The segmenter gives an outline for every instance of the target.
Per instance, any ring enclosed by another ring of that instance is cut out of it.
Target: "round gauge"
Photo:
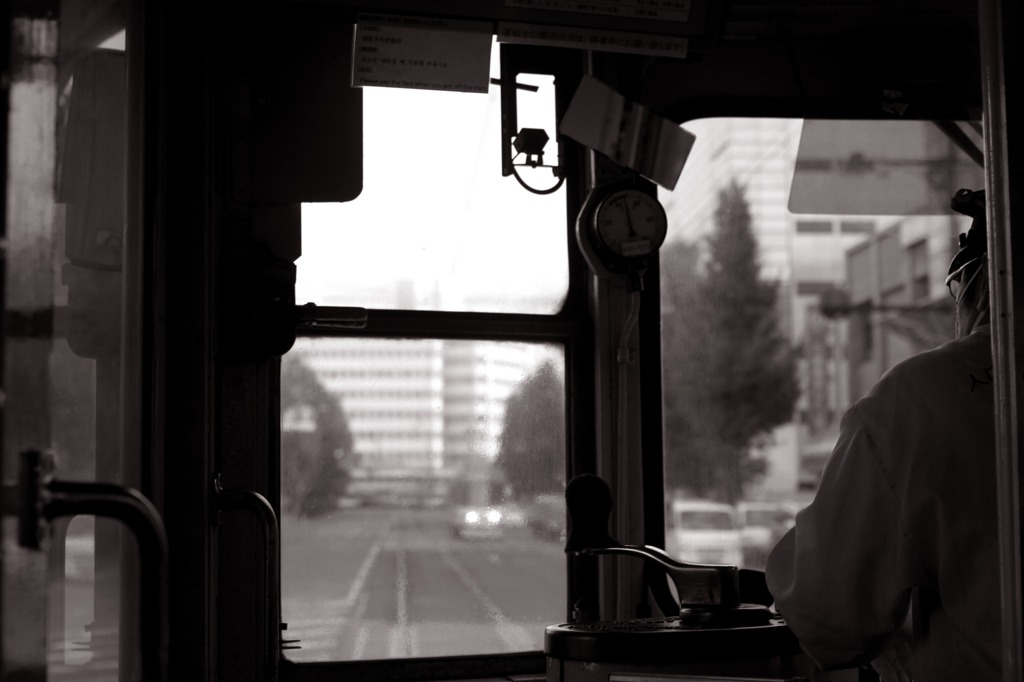
[[[664,210],[657,198],[637,188],[624,188],[610,194],[600,201],[594,212],[594,226],[596,234],[603,246],[615,254],[627,258],[645,257],[653,253],[664,243],[667,231],[667,218]]]

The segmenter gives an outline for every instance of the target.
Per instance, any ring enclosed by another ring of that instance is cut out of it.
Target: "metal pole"
[[[985,140],[988,240],[995,398],[996,461],[1002,603],[1003,677],[1007,682],[1020,680],[1024,676],[1022,624],[1021,558],[1022,532],[1020,498],[1021,482],[1019,424],[1024,423],[1020,396],[1024,386],[1024,378],[1019,373],[1021,345],[1016,340],[1024,337],[1024,298],[1020,286],[1024,279],[1024,239],[1011,240],[1011,225],[1024,214],[1024,207],[1019,177],[1014,183],[1014,173],[1024,177],[1021,161],[1024,145],[1007,133],[1020,120],[1019,83],[1017,78],[1020,18],[1018,4],[1010,0],[979,0],[979,15]]]

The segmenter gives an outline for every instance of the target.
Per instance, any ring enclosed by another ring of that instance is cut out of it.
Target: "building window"
[[[833,229],[831,221],[816,221],[800,220],[796,222],[796,232],[802,234],[831,234]]]
[[[840,232],[844,234],[869,234],[875,232],[875,224],[871,221],[844,221],[846,220],[840,222]]]
[[[836,289],[836,283],[831,281],[797,281],[796,292],[798,296],[820,296],[832,292]]]

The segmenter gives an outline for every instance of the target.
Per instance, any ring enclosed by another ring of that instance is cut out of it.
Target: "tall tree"
[[[561,491],[565,482],[564,383],[552,362],[546,362],[520,384],[509,397],[507,401],[496,466],[502,471],[515,499],[529,499],[538,494]]]
[[[755,451],[766,444],[772,430],[790,419],[799,393],[795,356],[791,343],[781,329],[777,284],[762,278],[757,246],[743,189],[734,181],[720,192],[714,227],[707,240],[705,259],[697,246],[674,242],[663,250],[664,312],[663,324],[666,416],[666,480],[671,486],[733,502],[742,495],[744,485],[764,473],[764,461],[753,456]]]
[[[304,364],[298,355],[293,353],[281,357],[281,402],[282,422],[281,472],[282,504],[285,510],[300,516],[315,516],[335,509],[337,497],[343,493],[347,480],[347,470],[340,465],[340,461],[351,455],[353,439],[344,413],[338,400],[325,389],[313,371]]]

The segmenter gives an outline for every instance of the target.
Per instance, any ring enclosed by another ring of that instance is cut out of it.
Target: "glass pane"
[[[95,523],[92,517],[79,517],[71,521],[66,532],[64,564],[65,583],[64,588],[64,611],[63,662],[70,665],[82,665],[88,663],[95,657],[99,659],[111,658],[109,654],[95,652],[84,643],[90,642],[90,631],[96,617],[93,595],[96,577],[95,536]],[[116,660],[116,649],[112,659]]]
[[[671,229],[662,253],[662,287],[666,498],[675,512],[666,516],[666,549],[684,559],[707,560],[736,558],[745,567],[762,569],[768,550],[793,523],[796,511],[811,499],[824,463],[836,442],[839,418],[894,363],[953,338],[953,305],[943,281],[960,233],[969,227],[969,218],[950,212],[949,200],[960,186],[982,187],[981,168],[971,167],[938,128],[927,123],[816,122],[811,128],[820,145],[806,144],[807,127],[797,119],[707,119],[685,124],[698,138],[675,191],[663,193]],[[713,517],[708,510],[719,503],[735,513],[736,525],[729,525],[726,510]],[[908,191],[876,192],[886,177]],[[835,213],[794,213],[790,210],[812,205]],[[800,202],[790,195],[800,186]],[[890,213],[902,205],[905,215]]]
[[[138,327],[130,310],[139,293],[123,286],[137,238],[127,218],[128,98],[127,1],[113,1],[98,9],[61,6],[58,20],[29,17],[15,19],[18,72],[12,74],[6,246],[10,249],[5,285],[5,317],[22,323],[5,331],[4,478],[12,479],[18,453],[29,448],[54,453],[58,479],[137,485],[140,456],[132,442],[140,424],[134,412],[140,390],[132,359],[138,352]],[[64,518],[50,522],[43,552],[28,552],[13,545],[5,527],[5,554],[22,568],[41,560],[37,575],[46,579],[43,585],[4,578],[5,649],[0,655],[13,670],[43,642],[48,679],[117,680],[119,668],[135,666],[136,593],[126,587],[135,568],[135,546],[124,529],[112,521]],[[44,637],[37,637],[36,624],[45,623]]]
[[[282,360],[282,465],[281,469],[282,609],[288,639],[299,638],[301,648],[287,653],[293,661],[344,660],[463,655],[541,650],[545,626],[565,619],[564,507],[552,509],[547,500],[560,495],[565,483],[564,352],[557,346],[503,342],[337,338],[299,341]]]
[[[495,86],[488,95],[384,88],[364,89],[364,189],[359,197],[345,204],[307,204],[303,206],[302,253],[297,263],[296,301],[331,305],[394,309],[552,313],[559,309],[568,288],[565,190],[546,195],[531,194],[510,177],[501,177],[500,91]],[[546,147],[545,163],[555,164],[553,115],[554,111],[552,78],[531,77],[539,90],[519,92],[519,119],[524,126],[546,126],[552,140]],[[554,186],[556,179],[549,168],[523,169],[524,178],[539,190]],[[496,60],[491,73],[498,73]]]

